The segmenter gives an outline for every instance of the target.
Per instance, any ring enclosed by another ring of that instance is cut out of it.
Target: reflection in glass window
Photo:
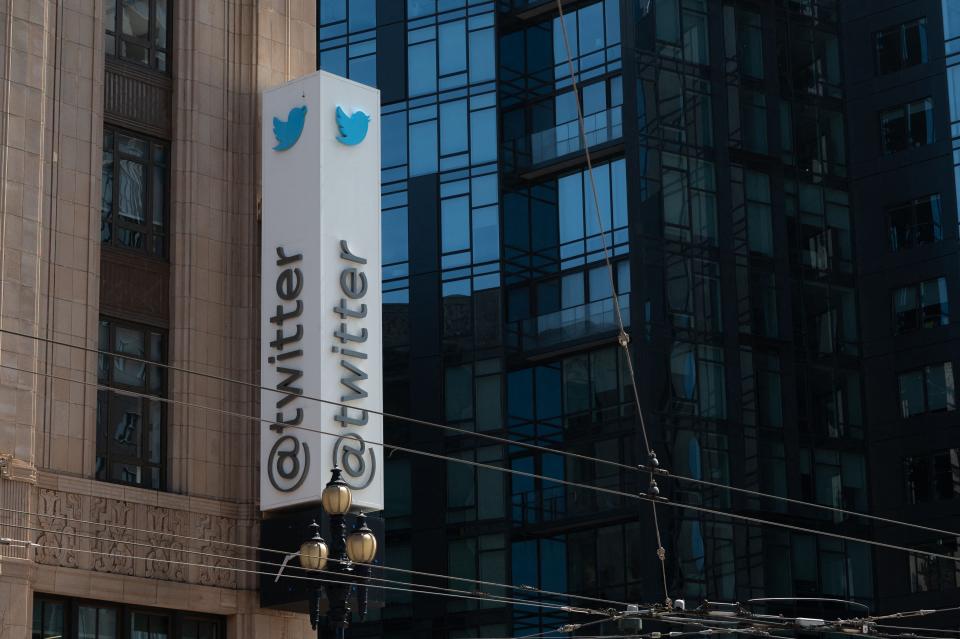
[[[897,289],[893,293],[893,302],[895,325],[895,332],[900,333],[908,332],[921,328],[930,328],[949,324],[949,314],[946,279],[942,277]]]
[[[926,63],[928,58],[926,18],[921,18],[877,32],[876,37],[876,55],[878,72],[882,75],[895,72],[899,70]]]
[[[377,83],[376,52],[376,11],[375,0],[319,0],[318,49],[318,67],[329,72],[375,87]],[[349,32],[349,45],[346,37]]]
[[[951,411],[955,409],[955,388],[951,361],[927,366],[920,369],[899,373],[898,379],[901,416],[905,418],[924,413],[944,411]]]
[[[656,133],[655,127],[659,125],[662,137],[666,140],[700,146],[713,146],[712,133],[713,129],[709,82],[693,75],[686,75],[665,69],[659,69],[657,73],[657,101],[659,120],[652,118],[648,130],[652,135]]]
[[[960,449],[953,448],[904,458],[903,467],[908,499],[909,503],[922,503],[934,501],[960,499]]]
[[[666,258],[666,289],[667,303],[673,325],[677,327],[705,331],[718,332],[722,330],[720,264],[712,260],[688,258],[678,255],[668,254]]]
[[[851,223],[848,192],[808,183],[787,180],[784,184],[786,196],[788,232],[790,236],[791,258],[796,262],[819,271],[834,269],[843,272],[852,272],[853,261]]]
[[[885,110],[880,113],[881,136],[881,147],[883,152],[887,154],[934,143],[933,102],[931,97]]]
[[[163,72],[169,70],[169,57],[168,0],[105,0],[104,4],[105,46],[106,54]]]
[[[837,33],[795,23],[790,30],[789,43],[789,65],[780,64],[782,86],[792,86],[795,94],[802,95],[824,96],[842,98],[841,83],[841,71]]]
[[[101,243],[138,251],[159,257],[166,256],[167,217],[169,190],[168,147],[165,143],[105,126],[103,139],[101,209]]]
[[[960,588],[960,561],[935,557],[925,554],[911,554],[908,559],[911,582],[911,592],[935,592]],[[923,544],[923,550],[960,559],[960,539],[953,537],[939,539],[931,543]]]
[[[890,248],[894,251],[903,250],[943,240],[941,217],[941,200],[939,194],[934,194],[888,209],[889,236]]]
[[[866,472],[863,454],[825,449],[800,449],[800,469],[803,500],[847,510],[865,511],[867,506]],[[833,520],[839,522],[847,517],[842,513],[833,513]]]
[[[559,85],[569,85],[568,51],[565,42],[569,42],[569,57],[573,59],[574,69],[583,77],[589,77],[601,74],[605,63],[620,57],[620,33],[619,0],[605,0],[564,14],[564,25],[561,24],[559,17],[553,19],[552,31],[553,40],[554,75]],[[564,26],[566,27],[567,41],[564,40]]]
[[[672,409],[715,419],[724,419],[726,415],[726,393],[723,349],[718,347],[675,342],[670,357],[671,388],[674,400]]]
[[[746,200],[748,232],[748,245],[751,252],[772,257],[774,253],[773,238],[770,181],[766,174],[753,171],[745,171],[744,191]]]
[[[709,42],[708,35],[707,4],[706,0],[656,0],[654,6],[656,25],[656,35],[661,55],[680,59],[693,64],[704,65],[709,64]]]
[[[156,489],[164,489],[165,443],[165,421],[166,407],[159,401],[100,389],[97,401],[97,479],[130,484]],[[101,319],[99,330],[99,349],[128,356],[127,358],[101,354],[98,359],[98,380],[102,384],[145,394],[163,396],[166,392],[166,376],[163,367],[150,365],[140,360],[162,363],[166,361],[165,332],[140,326],[125,324],[112,320]]]
[[[818,175],[830,174],[842,177],[846,175],[846,143],[843,113],[819,106],[803,105],[795,105],[793,112],[793,129],[794,139],[791,143],[795,150],[797,165],[807,173]]]
[[[665,228],[664,233],[666,238],[685,242],[715,245],[718,241],[716,189],[714,165],[708,161],[669,153],[662,153],[662,202]]]

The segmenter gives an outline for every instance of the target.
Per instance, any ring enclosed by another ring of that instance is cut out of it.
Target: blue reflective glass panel
[[[471,113],[470,137],[471,141],[471,162],[477,164],[496,160],[497,146],[496,115],[496,110],[491,108],[478,111]]]
[[[496,59],[494,48],[494,29],[484,29],[470,32],[470,58],[469,79],[471,83],[491,81],[495,78],[495,71],[494,66]]]
[[[440,67],[440,74],[445,75],[465,71],[467,58],[466,45],[466,28],[465,21],[461,20],[442,24],[438,27],[438,37],[440,57],[439,63]]]
[[[498,259],[499,251],[498,206],[491,206],[473,210],[473,263],[480,263]]]
[[[321,0],[320,5],[320,20],[321,24],[326,24],[346,20],[347,16],[346,11],[346,0]]]
[[[442,201],[441,209],[441,219],[442,251],[446,253],[470,249],[470,210],[468,197],[460,197]]]
[[[376,5],[375,0],[350,0],[349,11],[349,29],[352,32],[376,28]]]
[[[579,173],[558,179],[560,242],[565,243],[583,237],[583,212],[582,175]]]
[[[409,164],[409,172],[411,177],[424,174],[435,173],[437,169],[437,129],[435,120],[409,125],[409,147],[410,151]]]
[[[382,167],[392,167],[405,164],[407,157],[407,112],[400,112],[381,116],[381,153]]]
[[[392,264],[408,260],[408,217],[406,208],[383,211],[382,217],[382,264]]]
[[[468,151],[467,99],[440,104],[440,151],[443,156]]]
[[[376,55],[370,55],[351,59],[349,65],[349,78],[372,87],[376,87]]]
[[[408,81],[409,95],[412,97],[436,92],[437,84],[436,51],[436,43],[432,41],[408,46]]]
[[[331,73],[345,77],[347,77],[347,59],[345,47],[341,47],[320,52],[320,68]]]

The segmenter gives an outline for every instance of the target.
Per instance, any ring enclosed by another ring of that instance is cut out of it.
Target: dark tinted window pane
[[[900,29],[896,28],[878,33],[876,42],[878,67],[880,73],[884,74],[899,70],[900,66]]]
[[[934,142],[933,130],[932,109],[932,101],[928,99],[909,105],[909,120],[910,142],[913,146],[920,146]]]
[[[907,123],[903,108],[899,107],[894,109],[886,111],[880,115],[882,142],[884,152],[888,153],[906,148],[907,142]]]
[[[908,67],[927,62],[927,45],[926,22],[924,19],[904,26],[903,41],[904,48],[902,57],[904,67]]]

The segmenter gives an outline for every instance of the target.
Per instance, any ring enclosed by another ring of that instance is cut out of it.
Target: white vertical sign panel
[[[261,384],[261,510],[271,510],[318,501],[335,463],[343,469],[343,477],[354,490],[354,508],[370,511],[383,509],[382,418],[368,410],[382,411],[382,385],[379,91],[322,71],[264,92],[262,102]],[[346,405],[339,406],[317,402],[316,397]]]

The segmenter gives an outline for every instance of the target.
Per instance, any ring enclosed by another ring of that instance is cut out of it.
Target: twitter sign
[[[383,510],[382,338],[380,204],[380,98],[377,90],[322,71],[263,92],[261,126],[262,193],[261,220],[261,367],[260,484],[261,509],[267,511],[318,502],[335,465],[353,491],[353,509],[367,512]]]

